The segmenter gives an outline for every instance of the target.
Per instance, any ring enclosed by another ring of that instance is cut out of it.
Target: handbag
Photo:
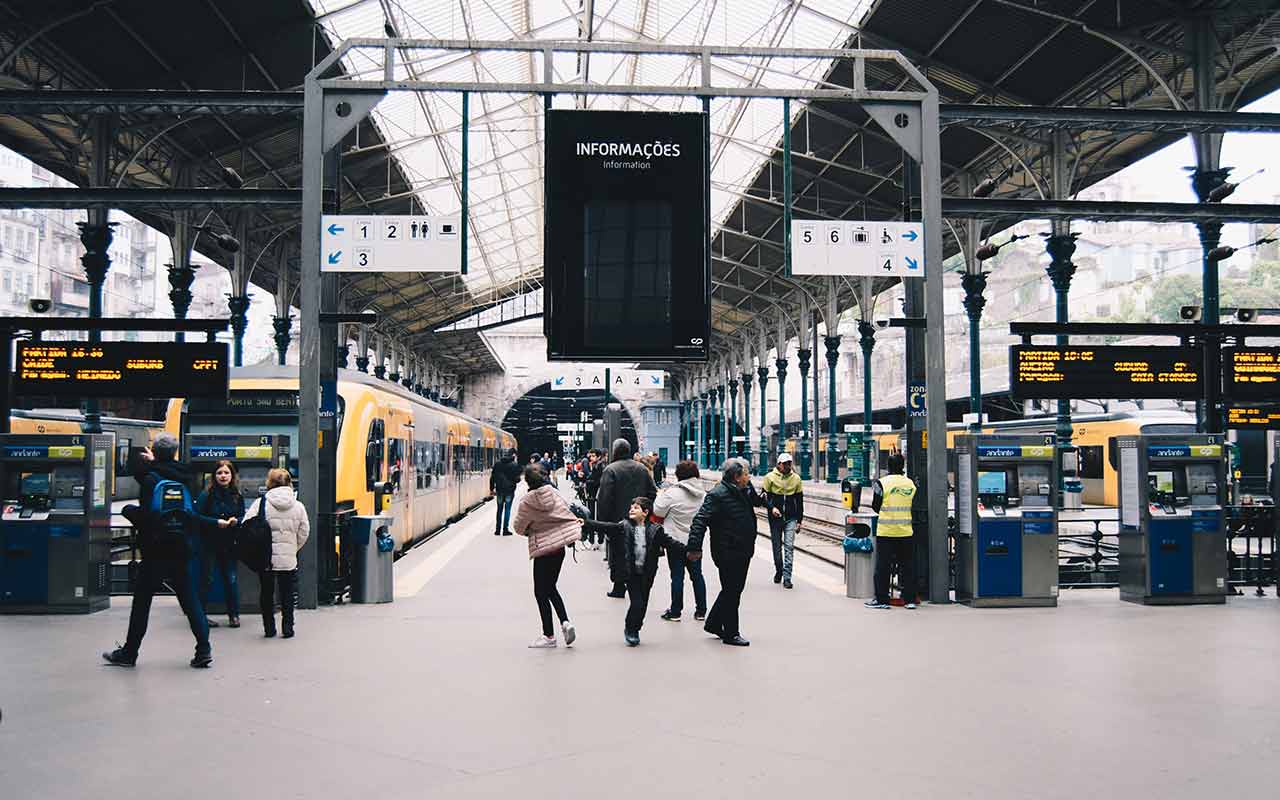
[[[265,515],[266,499],[261,496],[257,514],[244,520],[237,528],[234,545],[236,558],[255,572],[261,572],[269,569],[272,539],[270,527]]]

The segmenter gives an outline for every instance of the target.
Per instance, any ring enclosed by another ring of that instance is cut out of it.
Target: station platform
[[[191,637],[173,599],[157,600],[137,668],[108,668],[98,656],[124,636],[130,601],[114,597],[110,610],[89,616],[0,618],[0,795],[13,798],[324,798],[609,797],[790,798],[867,797],[1025,798],[1249,796],[1275,781],[1280,705],[1271,686],[1280,653],[1280,600],[1232,597],[1225,607],[1144,607],[1121,603],[1115,590],[1068,592],[1057,609],[976,610],[952,604],[874,612],[845,597],[839,569],[799,554],[794,591],[773,585],[767,545],[760,541],[741,609],[748,649],[723,646],[693,621],[690,588],[682,623],[659,620],[669,594],[662,566],[638,649],[623,645],[624,600],[610,599],[600,551],[580,551],[566,561],[559,586],[579,635],[573,648],[527,650],[539,627],[525,540],[492,536],[493,506],[487,503],[396,563],[396,602],[299,612],[297,639],[262,639],[259,619],[245,616],[243,629],[215,629],[213,669],[191,670]]]

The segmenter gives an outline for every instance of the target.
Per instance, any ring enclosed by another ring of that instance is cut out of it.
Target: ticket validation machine
[[[290,436],[274,434],[235,435],[234,434],[187,434],[184,442],[186,459],[198,477],[201,488],[210,486],[217,462],[221,460],[233,461],[238,471],[238,484],[245,503],[247,514],[255,500],[266,492],[267,471],[274,468],[288,469],[290,457]],[[252,613],[258,611],[259,583],[255,574],[241,564],[236,564],[241,611]],[[214,579],[209,589],[206,612],[212,614],[226,613],[226,600],[220,580]],[[218,535],[214,533],[205,535],[205,540]],[[225,534],[231,529],[221,529]]]
[[[1224,501],[1227,486],[1224,438],[1223,434],[1164,434],[1116,437],[1120,521],[1119,532],[1119,576],[1121,600],[1149,604],[1224,603],[1227,590],[1227,565]]]
[[[114,436],[78,434],[0,434],[0,613],[89,613],[109,607],[110,528],[111,500],[114,477]]]
[[[957,525],[957,600],[975,607],[1057,606],[1058,592],[1058,479],[1053,435],[964,435],[956,437]]]

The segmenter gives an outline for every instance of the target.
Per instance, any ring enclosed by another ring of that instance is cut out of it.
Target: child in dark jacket
[[[624,578],[627,592],[630,601],[624,624],[624,636],[627,646],[639,645],[639,631],[643,624],[651,588],[657,572],[658,560],[664,548],[671,548],[683,551],[684,545],[668,536],[660,524],[646,521],[652,510],[652,500],[644,496],[633,498],[627,519],[617,523],[586,521],[584,526],[609,536],[609,552],[625,555]]]

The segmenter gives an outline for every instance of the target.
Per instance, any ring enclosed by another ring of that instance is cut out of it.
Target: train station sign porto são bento
[[[546,189],[544,321],[549,360],[698,362],[707,359],[710,328],[710,303],[704,115],[700,113],[670,113],[552,110],[546,113]]]

